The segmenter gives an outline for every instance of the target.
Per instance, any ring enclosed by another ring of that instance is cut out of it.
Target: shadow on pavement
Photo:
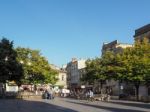
[[[77,112],[77,111],[70,109],[54,105],[47,103],[46,103],[39,101],[32,101],[24,100],[20,100],[10,99],[12,100],[6,99],[8,100],[0,100],[0,112]]]
[[[76,102],[68,101],[66,102],[77,104],[86,106],[90,106],[96,108],[107,110],[113,112],[144,112],[146,111],[135,110],[131,109],[127,109],[117,108],[105,106],[97,105],[88,104],[86,103],[87,104],[83,103]]]
[[[144,103],[140,104],[135,102],[136,103],[132,102],[116,102],[110,101],[112,102],[107,102],[110,103],[117,104],[127,106],[133,106],[131,107],[135,106],[133,107],[138,107],[146,109],[150,109],[150,104],[146,103]]]

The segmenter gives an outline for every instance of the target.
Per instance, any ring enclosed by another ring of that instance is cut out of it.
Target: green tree
[[[95,74],[95,65],[96,67],[95,62],[96,61],[88,59],[86,62],[86,70],[85,68],[86,72],[83,76],[81,80],[85,82],[88,82],[89,84],[93,84],[95,79],[96,79]]]
[[[113,52],[107,51],[109,52],[107,52],[103,55],[102,60],[103,61],[102,64],[104,69],[103,70],[104,73],[107,74],[107,79],[109,80],[113,80],[111,79],[118,81],[119,81],[119,85],[122,85],[120,84],[127,81],[127,75],[124,74],[126,74],[128,70],[125,65],[125,63],[127,60],[123,58],[123,56],[122,52],[116,54]],[[126,64],[128,64],[127,62]]]
[[[104,75],[105,74],[107,77],[107,79],[111,79],[115,77],[116,77],[115,66],[117,64],[116,59],[116,55],[112,52],[108,51],[104,54],[103,54],[101,63],[102,67],[101,69]]]
[[[5,81],[14,81],[19,85],[20,85],[22,76],[23,76],[23,70],[21,64],[17,62],[16,58],[17,56],[17,54],[13,47],[13,43],[11,40],[11,43],[8,39],[4,38],[0,41],[0,82],[5,83],[7,82]]]
[[[92,60],[90,60],[90,59],[86,61],[86,73],[83,77],[82,80],[89,83],[89,84],[93,84],[96,80],[97,81],[100,83],[100,90],[101,94],[102,92],[103,85],[107,78],[107,75],[103,72],[103,68],[101,62],[102,62],[101,58],[96,58]]]
[[[20,47],[16,48],[16,49],[18,56],[17,58],[20,63],[22,63],[24,71],[24,76],[23,81],[24,83],[28,83],[32,84],[31,83],[35,84],[40,83],[52,83],[52,84],[56,83],[57,79],[56,77],[57,73],[57,72],[51,69],[49,64],[45,57],[44,57],[41,55],[39,50],[33,50],[29,48],[23,48]]]
[[[116,80],[119,81],[119,85],[122,85],[120,84],[124,81],[123,78],[125,69],[126,68],[122,67],[122,59],[120,55],[122,54],[120,53],[115,54],[115,53],[111,51],[106,51],[108,52],[104,52],[106,53],[102,55],[101,68],[101,73],[103,73],[103,76],[104,74],[106,80],[108,81],[112,80]],[[111,88],[108,88],[108,92],[109,90]]]
[[[129,48],[125,50],[122,56],[122,59],[124,63],[123,66],[124,68],[125,66],[126,70],[124,74],[126,79],[127,79],[127,81],[131,82],[135,85],[136,91],[136,99],[139,100],[139,87],[141,83],[145,83],[149,81],[145,80],[148,79],[150,72],[150,53],[149,48],[150,50],[150,45],[147,39],[145,38],[142,42],[140,41],[136,41],[136,42],[133,48]]]
[[[53,86],[55,84],[58,79],[58,78],[55,76],[59,73],[55,70],[52,69],[46,73],[45,76],[45,83],[51,83]]]

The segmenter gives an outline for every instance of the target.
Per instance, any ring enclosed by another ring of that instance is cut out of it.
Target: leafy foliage
[[[150,44],[149,44],[147,39],[146,38],[141,42],[138,41],[134,44],[136,45],[132,48],[129,48],[124,51],[123,58],[122,60],[124,60],[124,65],[126,69],[126,74],[127,80],[128,80],[132,82],[144,82],[148,81],[146,80],[149,76],[150,72]]]
[[[20,81],[23,75],[23,70],[21,64],[17,62],[16,58],[17,56],[17,54],[13,47],[13,43],[11,40],[11,43],[8,39],[4,38],[3,38],[0,43],[0,82],[6,83],[6,81],[14,81],[18,84],[19,84],[22,82]]]
[[[40,83],[50,83],[54,84],[57,80],[56,76],[57,72],[51,69],[49,64],[45,57],[44,57],[41,55],[39,50],[33,50],[29,48],[23,48],[20,47],[16,48],[16,49],[18,56],[17,58],[20,63],[22,63],[24,71],[24,75],[23,82],[26,83],[31,83],[35,84]]]

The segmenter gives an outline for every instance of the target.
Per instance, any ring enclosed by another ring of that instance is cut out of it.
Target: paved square
[[[1,99],[0,102],[0,112],[150,112],[150,104],[148,103],[134,102],[130,101],[126,101],[112,100],[109,102],[100,102],[102,101],[89,102],[84,100],[80,100],[65,98],[55,98],[54,100],[32,99],[23,100],[11,99],[7,100]]]

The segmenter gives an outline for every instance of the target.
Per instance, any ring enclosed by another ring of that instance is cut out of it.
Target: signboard
[[[15,84],[6,83],[6,92],[18,92],[18,86]]]
[[[18,86],[7,86],[6,91],[9,92],[18,92]]]

